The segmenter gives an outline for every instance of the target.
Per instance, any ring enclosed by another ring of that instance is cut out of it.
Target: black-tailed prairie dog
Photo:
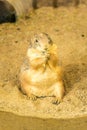
[[[47,97],[51,96],[53,97],[53,101],[51,101],[55,104],[59,103],[62,99],[64,95],[64,88],[62,78],[62,72],[61,68],[58,64],[59,60],[58,59],[58,53],[56,44],[54,44],[48,35],[48,34],[43,33],[35,35],[32,39],[31,39],[29,47],[27,52],[26,61],[25,60],[24,64],[21,69],[20,76],[21,89],[23,93],[27,95],[30,99],[35,100],[39,97]]]

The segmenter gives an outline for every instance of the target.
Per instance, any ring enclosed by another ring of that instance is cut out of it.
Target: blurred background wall
[[[63,6],[77,6],[82,3],[85,4],[87,4],[87,0],[6,0],[8,1],[13,5],[16,10],[18,15],[21,15],[22,13],[26,13],[26,12],[31,10],[32,8],[36,8],[44,6],[52,6],[56,7]]]
[[[6,0],[11,4],[12,4],[15,9],[17,13],[17,15],[20,15],[29,11],[33,8],[38,8],[44,6],[52,6],[56,7],[63,6],[77,6],[82,3],[85,4],[87,4],[87,0]],[[0,0],[1,1],[7,1],[5,0]]]
[[[81,4],[83,4],[87,5],[87,0],[0,0],[0,23],[7,22],[7,21],[14,22],[16,21],[17,16],[20,16],[24,14],[25,15],[29,13],[29,11],[31,11],[33,9],[39,8],[45,6],[53,6],[54,8],[62,6],[68,6],[66,7],[71,6],[77,6]]]

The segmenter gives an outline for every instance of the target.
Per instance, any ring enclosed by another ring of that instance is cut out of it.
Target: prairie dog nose
[[[42,54],[47,57],[50,57],[50,55],[47,51],[43,50],[45,51],[42,51]]]
[[[45,49],[41,52],[44,54],[46,54],[48,49],[47,48],[43,48]]]
[[[49,48],[44,48],[45,51],[49,50],[47,49]]]
[[[42,54],[46,54],[46,53],[45,49],[43,52],[42,50]]]

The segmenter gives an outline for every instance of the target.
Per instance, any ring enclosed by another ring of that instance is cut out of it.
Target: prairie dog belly
[[[33,93],[35,95],[40,96],[38,97],[43,96],[53,96],[52,92],[54,91],[54,87],[53,86],[58,80],[57,74],[55,71],[54,73],[52,69],[51,71],[48,67],[45,71],[46,72],[38,71],[34,71],[30,72],[31,74],[30,80],[31,78],[30,83],[30,87],[31,85],[30,89],[31,93]]]
[[[45,89],[49,89],[58,79],[57,77],[57,73],[55,72],[54,72],[48,68],[46,68],[45,72],[37,71],[33,71],[29,73],[33,74],[31,75],[31,79],[30,83],[31,85],[36,87],[37,88],[41,89],[41,90]]]

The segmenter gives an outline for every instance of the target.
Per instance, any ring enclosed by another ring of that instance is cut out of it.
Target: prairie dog
[[[30,99],[35,100],[39,97],[47,97],[52,96],[53,98],[53,99],[52,103],[56,104],[60,102],[61,102],[62,99],[64,95],[64,88],[62,80],[62,71],[60,66],[58,66],[58,59],[57,48],[56,44],[53,43],[51,39],[48,35],[49,34],[42,33],[41,34],[35,35],[31,40],[30,45],[27,52],[27,58],[26,62],[21,69],[20,78],[21,88],[22,92],[26,94]]]

